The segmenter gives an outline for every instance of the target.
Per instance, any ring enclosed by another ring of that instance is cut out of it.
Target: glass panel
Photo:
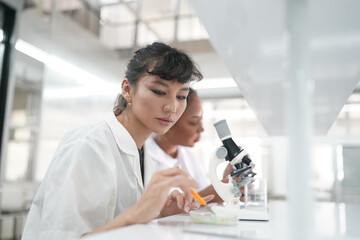
[[[109,24],[114,23],[122,23],[135,22],[136,18],[135,14],[133,9],[124,4],[120,4],[118,5],[114,5],[108,6],[101,8],[101,20],[106,22],[107,22],[108,20]]]
[[[188,0],[179,0],[179,15],[193,15],[195,16],[196,14]]]
[[[349,97],[349,98],[347,102],[343,107],[337,119],[333,125],[330,129],[328,135],[333,136],[348,136],[346,135],[355,136],[359,136],[360,134],[360,93],[356,91]]]
[[[191,40],[208,39],[208,35],[207,32],[197,17],[183,17],[179,19],[177,37],[178,35],[178,41],[187,41]]]
[[[173,19],[163,19],[165,20],[157,21],[153,21],[149,23],[150,28],[158,37],[161,41],[165,41],[170,42],[174,40],[174,36],[175,22]]]
[[[5,180],[7,181],[28,180],[33,180],[33,168],[36,159],[39,136],[40,115],[42,93],[43,71],[43,64],[19,52],[16,52],[14,65],[15,77],[15,86],[13,98],[13,103],[10,118],[9,126],[10,130],[6,160],[6,167]]]
[[[134,42],[135,22],[134,24],[130,24],[122,25],[116,28],[105,26],[103,26],[101,30],[100,37],[101,42],[105,45],[110,48],[130,48],[133,46]]]
[[[133,46],[134,42],[134,37],[136,21],[135,11],[129,6],[125,4],[118,5],[114,5],[101,8],[101,22],[100,39],[103,44],[111,48],[128,48]]]
[[[138,26],[137,44],[139,46],[144,46],[149,43],[159,40],[158,38],[153,31],[151,31],[142,21]]]
[[[10,139],[10,140],[8,144],[7,161],[5,173],[5,180],[8,181],[14,181],[23,180],[25,179],[28,165],[29,154],[30,150],[30,144],[25,141],[18,141],[15,139]]]
[[[360,158],[359,160],[360,152],[360,146],[344,146],[343,149],[343,158],[344,174],[344,178],[342,182],[342,186],[343,188],[347,188],[351,190],[360,192]]]
[[[142,3],[139,15],[141,20],[145,21],[150,20],[157,19],[165,17],[174,16],[174,7],[172,3],[172,1],[168,0],[169,1],[159,0],[144,0],[146,1],[142,1]]]
[[[354,145],[352,146],[344,146],[342,151],[343,155],[343,178],[340,183],[341,185],[341,200],[345,202],[349,202],[360,203],[360,158],[359,160],[360,152],[360,145]]]

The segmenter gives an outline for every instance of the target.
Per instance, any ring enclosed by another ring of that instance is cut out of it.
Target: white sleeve
[[[197,168],[197,172],[196,177],[195,179],[198,185],[197,191],[201,191],[202,190],[210,185],[211,185],[211,183],[209,179],[205,174],[202,165],[201,167],[199,163],[195,164],[198,165]]]
[[[185,164],[184,168],[185,167],[188,174],[191,177],[195,180],[198,186],[196,190],[199,191],[205,188],[211,184],[210,180],[209,179],[206,175],[205,173],[204,166],[201,165],[200,160],[196,158],[194,154],[188,148],[184,147],[181,150],[181,161],[184,162],[180,164]]]
[[[108,160],[111,156],[93,144],[85,141],[81,141],[71,146],[67,146],[58,151],[35,198],[28,217],[24,232],[23,239],[64,240],[80,239],[83,234],[91,231],[101,226],[113,218],[116,199],[116,185],[115,166]]]

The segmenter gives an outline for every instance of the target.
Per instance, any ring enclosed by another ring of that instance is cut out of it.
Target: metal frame
[[[18,13],[22,8],[25,0],[0,0],[0,4],[6,9],[4,16],[4,25],[3,27],[4,31],[7,35],[4,41],[5,47],[2,67],[0,86],[0,131],[1,135],[0,144],[0,189],[2,185],[2,178],[4,171],[4,166],[3,159],[5,158],[5,154],[6,144],[8,136],[8,128],[9,110],[12,103],[13,92],[14,84],[14,80],[13,73],[11,68],[13,60],[13,52],[17,34],[17,23]],[[1,211],[1,199],[0,197],[0,213]]]
[[[6,137],[6,128],[7,106],[8,94],[10,86],[9,76],[10,66],[10,57],[12,46],[11,39],[14,31],[16,10],[10,8],[6,5],[0,2],[4,11],[4,22],[3,26],[5,38],[4,36],[4,52],[2,64],[1,68],[0,93],[0,134],[2,138],[0,142],[0,164],[1,164],[4,154],[3,155],[4,144]],[[1,168],[1,172],[3,172],[3,168]],[[0,177],[1,180],[1,174]]]

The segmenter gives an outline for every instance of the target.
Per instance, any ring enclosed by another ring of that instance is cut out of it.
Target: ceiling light
[[[57,71],[61,74],[66,76],[71,79],[73,79],[78,83],[84,86],[90,87],[94,87],[99,89],[114,88],[114,84],[112,84],[91,73],[87,72],[87,71],[59,58],[44,51],[20,39],[15,43],[15,49],[43,63],[53,70]]]

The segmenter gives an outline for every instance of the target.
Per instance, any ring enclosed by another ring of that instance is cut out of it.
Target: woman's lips
[[[157,119],[161,125],[168,126],[171,124],[172,124],[173,121],[171,119],[165,118],[157,118]]]
[[[201,135],[199,134],[197,134],[194,139],[194,141],[195,143],[200,141]]]

